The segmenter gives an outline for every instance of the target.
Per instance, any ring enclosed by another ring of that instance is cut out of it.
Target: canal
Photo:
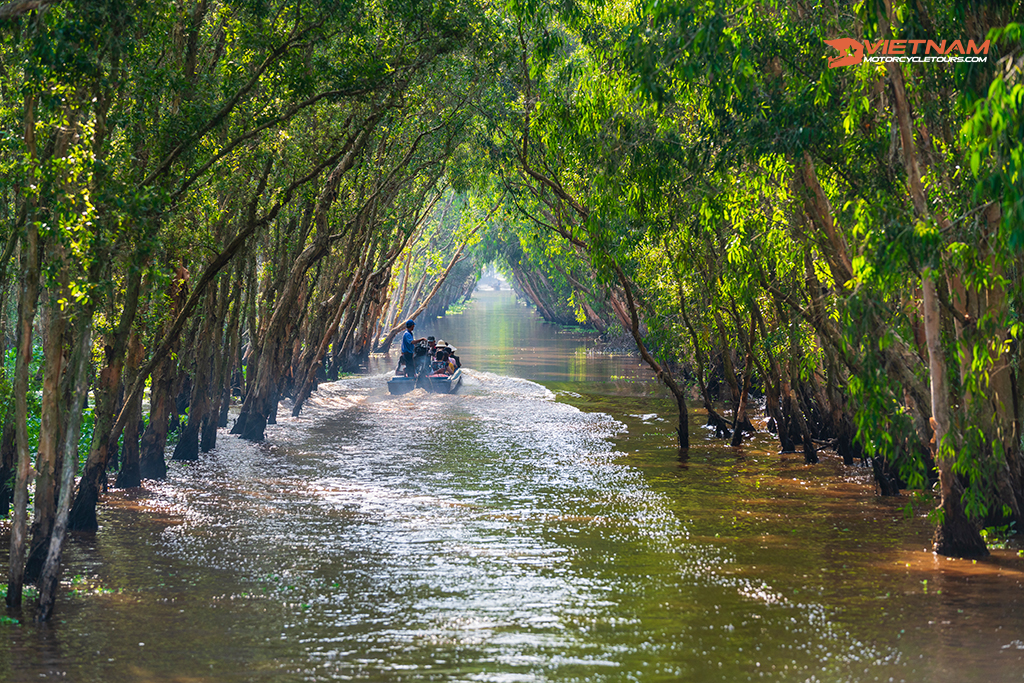
[[[298,419],[285,406],[263,445],[243,442],[222,432],[216,449],[194,464],[171,463],[168,481],[108,496],[101,508],[101,531],[69,541],[63,594],[52,625],[1,626],[8,644],[0,650],[0,679],[12,681],[492,681],[496,683],[556,681],[1024,681],[1024,560],[1012,549],[975,562],[933,556],[926,510],[877,496],[867,470],[826,457],[819,466],[804,466],[801,455],[780,455],[771,436],[763,433],[738,449],[712,438],[698,413],[691,415],[692,450],[683,460],[674,445],[674,405],[634,357],[597,352],[591,336],[546,325],[508,292],[479,292],[464,313],[418,324],[417,335],[432,334],[457,346],[467,375],[460,393],[388,395],[384,382],[397,357],[372,360],[366,374],[322,385]]]

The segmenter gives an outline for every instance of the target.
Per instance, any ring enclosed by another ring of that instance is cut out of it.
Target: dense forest
[[[470,293],[483,267],[494,262],[547,320],[626,333],[679,405],[679,448],[689,447],[686,411],[694,395],[720,438],[741,444],[760,400],[783,450],[802,450],[808,464],[829,446],[847,463],[870,462],[882,494],[935,489],[936,552],[960,557],[986,553],[982,527],[1024,523],[1021,360],[1024,301],[1024,40],[1021,1],[859,2],[486,2],[479,0],[11,0],[0,6],[0,339],[4,355],[1,505],[12,521],[7,606],[20,607],[25,582],[38,584],[38,621],[52,613],[66,533],[97,528],[96,508],[106,487],[133,487],[166,476],[166,459],[193,460],[215,447],[220,426],[248,440],[261,441],[285,397],[297,416],[317,383],[357,369],[370,353],[387,351],[406,318],[437,315]],[[869,55],[927,51],[943,60],[870,59],[832,69],[833,40],[861,40]]]

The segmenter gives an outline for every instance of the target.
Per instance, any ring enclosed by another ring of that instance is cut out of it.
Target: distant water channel
[[[8,645],[0,650],[0,680],[195,682],[234,681],[474,681],[504,683],[555,681],[1024,681],[1024,560],[1008,549],[977,563],[936,558],[928,549],[931,529],[919,510],[905,520],[901,501],[876,497],[864,472],[830,460],[808,469],[798,456],[780,456],[767,435],[737,450],[709,438],[697,413],[690,420],[695,447],[682,463],[672,441],[673,407],[634,358],[591,353],[592,339],[547,325],[508,292],[481,292],[465,313],[419,324],[417,334],[433,334],[456,344],[468,372],[460,394],[389,396],[383,381],[396,358],[375,360],[366,375],[323,385],[300,418],[283,417],[260,446],[222,434],[217,449],[193,466],[171,465],[169,480],[132,493],[113,492],[101,510],[101,532],[71,541],[65,573],[67,585],[52,626],[0,626]]]

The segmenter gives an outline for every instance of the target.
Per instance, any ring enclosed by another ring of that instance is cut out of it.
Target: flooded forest
[[[1024,681],[1024,352],[1024,8],[1019,0],[807,2],[603,0],[0,0],[0,541],[8,548],[0,680],[183,681]],[[400,394],[391,387],[429,343],[458,352],[426,363],[452,390],[436,394],[425,370]]]

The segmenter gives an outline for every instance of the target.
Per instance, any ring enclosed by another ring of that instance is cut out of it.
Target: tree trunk
[[[734,431],[731,445],[737,448],[742,442],[743,432],[753,433],[754,429],[748,418],[747,413],[753,366],[753,342],[755,331],[755,319],[752,313],[747,342],[747,348],[744,378],[734,425]]]
[[[15,407],[13,401],[9,406],[4,419],[2,434],[0,438],[0,516],[7,518],[13,498],[14,491],[12,480],[16,472],[17,458],[17,452],[15,439],[16,423]]]
[[[174,450],[173,459],[181,461],[194,461],[198,459],[200,431],[209,417],[210,408],[211,374],[213,358],[215,327],[223,323],[216,319],[217,310],[218,288],[216,283],[210,283],[207,288],[207,297],[203,322],[200,333],[196,353],[195,375],[193,381],[187,423]]]
[[[458,263],[469,240],[477,231],[483,223],[482,221],[469,232],[452,257],[446,268],[442,273],[430,292],[414,311],[409,315],[409,319],[414,319],[423,312],[446,279],[454,266]],[[395,336],[405,328],[404,321],[399,325],[395,325],[385,338],[374,350],[380,352],[389,350]]]
[[[332,337],[336,334],[338,326],[345,311],[349,306],[354,292],[360,289],[361,273],[358,269],[350,281],[347,289],[343,295],[332,319],[321,339],[305,377],[296,394],[292,414],[296,418],[300,413],[302,407],[315,387],[317,373],[322,364],[322,360]]]
[[[242,317],[242,309],[245,303],[243,298],[242,283],[245,276],[243,269],[239,266],[232,296],[232,307],[222,354],[224,366],[223,370],[220,407],[217,423],[217,427],[228,427],[228,415],[232,394],[232,384],[239,358],[240,342],[240,328]]]
[[[77,325],[77,342],[72,354],[69,371],[74,378],[72,394],[67,413],[67,427],[63,437],[61,479],[57,510],[49,543],[39,582],[39,599],[36,621],[40,623],[47,621],[51,616],[58,586],[63,545],[68,525],[74,479],[78,461],[78,444],[80,432],[82,408],[88,389],[89,359],[91,344],[92,312],[91,308],[80,312],[80,319]]]
[[[221,403],[224,399],[224,390],[225,378],[229,376],[230,355],[224,348],[224,333],[229,301],[237,298],[237,290],[241,275],[240,272],[236,272],[236,277],[221,283],[220,300],[216,311],[211,359],[212,381],[208,391],[209,405],[208,414],[202,423],[200,435],[200,450],[205,453],[215,448],[219,423]]]
[[[79,481],[68,524],[71,530],[97,531],[96,506],[101,491],[106,485],[107,472],[111,453],[111,431],[115,417],[123,362],[129,334],[136,315],[139,298],[142,268],[135,268],[129,275],[124,308],[112,344],[105,347],[105,366],[100,372],[98,385],[94,389],[94,430],[89,454],[82,477]]]
[[[32,540],[25,571],[26,580],[34,582],[38,577],[45,559],[56,513],[61,429],[60,381],[64,367],[64,336],[67,320],[55,301],[51,301],[46,310],[46,331],[43,344],[45,366],[42,391],[39,439],[36,468],[37,473],[34,500],[34,515],[32,527]],[[51,292],[51,298],[57,293]]]
[[[115,483],[116,488],[133,488],[141,486],[141,460],[139,438],[139,424],[141,419],[142,395],[140,391],[135,397],[130,399],[133,403],[128,408],[129,412],[128,417],[123,433],[123,444],[121,464]],[[132,333],[128,346],[126,376],[130,382],[134,380],[139,371],[145,352],[144,348],[136,333]]]
[[[39,241],[38,226],[34,220],[27,223],[27,236],[22,254],[23,262],[21,288],[18,311],[17,347],[15,374],[13,387],[15,410],[15,440],[18,460],[13,499],[14,504],[12,516],[8,582],[6,601],[8,607],[15,609],[21,607],[24,578],[27,525],[28,483],[32,472],[31,455],[29,448],[27,424],[28,416],[28,375],[33,353],[33,327],[40,282]]]
[[[723,364],[723,372],[726,383],[730,390],[731,397],[732,401],[730,406],[733,410],[734,418],[740,402],[740,387],[736,377],[735,368],[732,359],[732,348],[729,343],[724,324],[718,309],[714,307],[713,312],[716,327],[719,335],[721,355]],[[734,419],[734,430],[736,426],[736,420]]]
[[[930,270],[922,273],[922,304],[929,357],[929,372],[931,384],[932,427],[934,431],[934,454],[939,473],[941,520],[935,532],[935,552],[949,556],[964,557],[984,555],[988,552],[978,531],[965,514],[962,506],[960,485],[953,470],[956,446],[954,442],[944,443],[949,431],[950,419],[949,393],[946,378],[945,354],[942,346],[940,308],[935,275]],[[904,164],[907,172],[912,200],[919,220],[929,220],[929,212],[918,163],[910,113],[901,66],[895,63],[886,63],[886,70],[893,84],[894,101],[903,149]],[[884,34],[888,34],[888,17],[883,14],[879,19],[884,21]]]
[[[660,380],[664,382],[676,400],[678,412],[678,420],[677,431],[679,442],[679,448],[682,455],[689,449],[688,411],[686,406],[684,389],[678,385],[668,368],[663,368],[649,352],[643,342],[640,332],[640,323],[629,280],[619,266],[612,262],[621,284],[624,289],[631,322],[629,329],[640,352],[641,356]]]
[[[154,365],[151,374],[150,407],[150,418],[140,444],[140,476],[144,479],[165,479],[167,470],[165,456],[169,417],[173,406],[173,393],[177,372],[176,352],[179,344],[176,338]],[[170,309],[163,333],[166,338],[173,330],[173,321],[179,317],[182,309],[189,297],[188,272],[180,267],[171,284],[170,293]]]
[[[696,374],[703,404],[708,416],[708,425],[715,427],[715,438],[731,438],[731,428],[729,424],[714,408],[704,375],[706,360],[698,335],[686,311],[686,304],[681,281],[678,281],[677,286],[681,317],[690,335],[696,358]]]
[[[294,307],[307,270],[328,252],[331,238],[327,215],[337,196],[341,179],[352,167],[363,148],[375,123],[375,119],[368,122],[358,134],[351,146],[326,179],[325,186],[317,200],[315,211],[316,238],[294,261],[260,343],[259,365],[256,369],[255,385],[248,393],[240,413],[238,427],[240,438],[252,441],[262,441],[265,436],[265,429],[271,416],[276,415],[280,377],[283,366],[283,347],[287,342],[284,333],[288,322],[294,313]]]
[[[169,419],[173,400],[171,394],[176,374],[176,364],[172,355],[168,353],[154,368],[151,381],[149,421],[140,443],[140,478],[161,480],[166,478],[167,472],[165,454]]]

